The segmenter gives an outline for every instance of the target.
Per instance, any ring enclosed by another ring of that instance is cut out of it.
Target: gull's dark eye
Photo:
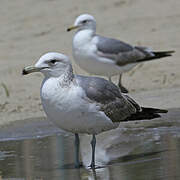
[[[53,65],[54,64],[58,61],[54,59],[50,61]]]
[[[83,20],[82,23],[84,24],[88,22],[88,20]]]

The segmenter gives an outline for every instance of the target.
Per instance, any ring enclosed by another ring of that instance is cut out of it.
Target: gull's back
[[[96,77],[92,77],[82,76],[76,75],[76,80],[79,86],[81,86],[85,92],[87,97],[93,102],[94,102],[100,105],[100,109],[114,122],[119,122],[125,119],[140,110],[140,108],[138,104],[128,96],[121,94],[121,93],[118,87],[112,83],[102,78]]]

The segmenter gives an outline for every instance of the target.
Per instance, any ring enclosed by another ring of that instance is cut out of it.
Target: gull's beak
[[[33,66],[27,66],[29,67],[25,67],[22,71],[22,75],[26,75],[34,72],[38,72],[42,69],[44,68],[40,68]]]
[[[72,26],[68,28],[67,29],[68,32],[75,29],[79,28],[81,26]]]

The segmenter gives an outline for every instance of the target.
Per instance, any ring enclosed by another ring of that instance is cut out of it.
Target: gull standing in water
[[[123,121],[139,119],[150,119],[160,117],[159,113],[166,113],[167,110],[140,107],[133,99],[126,95],[122,94],[117,86],[110,82],[102,78],[74,75],[73,72],[72,66],[68,57],[62,54],[54,52],[50,52],[41,57],[34,66],[28,66],[23,69],[23,75],[35,72],[39,72],[43,73],[45,77],[41,85],[40,94],[43,108],[48,118],[56,125],[60,128],[75,134],[75,150],[76,154],[75,159],[75,167],[80,167],[79,158],[79,138],[78,133],[92,134],[92,139],[91,143],[92,147],[92,160],[90,166],[91,168],[95,168],[95,150],[96,140],[95,135],[100,133],[117,127],[119,122]]]
[[[139,63],[146,61],[148,61],[165,57],[170,56],[175,51],[152,51],[150,48],[138,46],[133,46],[119,40],[114,39],[101,36],[96,34],[96,22],[95,18],[91,15],[87,14],[83,14],[76,18],[75,22],[73,26],[67,29],[68,32],[74,29],[78,29],[74,36],[73,41],[73,56],[76,63],[83,69],[88,72],[92,74],[106,76],[108,77],[110,81],[112,76],[120,74],[118,84],[122,92],[126,93],[129,91],[124,87],[122,86],[121,81],[122,73],[126,72],[130,70]]]

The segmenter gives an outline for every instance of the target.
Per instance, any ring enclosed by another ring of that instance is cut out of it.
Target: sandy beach
[[[81,0],[74,1],[42,0],[37,1],[33,0],[26,0],[22,1],[16,0],[10,1],[2,0],[0,8],[0,22],[1,26],[0,31],[0,125],[13,121],[27,119],[33,117],[45,116],[41,104],[39,94],[40,85],[43,78],[41,74],[35,74],[27,76],[21,76],[22,67],[35,63],[42,54],[51,51],[55,51],[64,53],[70,56],[72,61],[75,73],[88,75],[76,66],[72,58],[72,42],[73,32],[68,33],[66,30],[74,21],[77,16],[83,13],[88,13],[93,15],[97,21],[97,33],[102,35],[119,39],[132,44],[152,47],[155,50],[175,50],[176,52],[173,56],[152,62],[145,63],[129,72],[123,75],[123,84],[130,90],[130,94],[141,104],[151,106],[167,108],[175,108],[180,107],[180,62],[179,58],[180,54],[180,42],[179,38],[180,22],[180,0],[171,1],[167,0],[150,0],[152,1],[136,0],[87,1]],[[115,83],[117,78],[114,77]]]

